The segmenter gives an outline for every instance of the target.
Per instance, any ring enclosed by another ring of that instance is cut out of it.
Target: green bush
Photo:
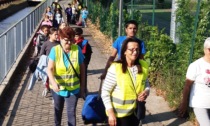
[[[133,11],[133,16],[129,11],[125,9],[123,11],[123,20],[122,24],[127,21],[133,18],[139,23],[138,32],[139,30],[137,37],[142,39],[146,43],[147,52],[145,56],[145,60],[150,64],[149,70],[150,69],[149,79],[151,83],[151,85],[161,89],[164,92],[166,92],[166,98],[172,107],[177,107],[180,102],[184,85],[187,68],[190,62],[190,55],[194,56],[193,57],[193,61],[197,59],[203,55],[203,43],[206,37],[210,35],[210,22],[209,24],[210,16],[209,1],[202,1],[197,28],[196,33],[195,42],[194,47],[192,43],[193,41],[192,39],[195,21],[196,7],[197,3],[190,0],[178,0],[177,19],[178,28],[177,33],[179,37],[179,43],[175,45],[168,35],[164,34],[163,30],[159,32],[158,27],[148,25],[148,23],[142,21],[142,13],[138,10]],[[118,28],[118,16],[119,12],[118,7],[118,1],[111,2],[110,7],[106,6],[104,7],[100,2],[90,0],[89,3],[91,7],[89,7],[90,14],[90,18],[94,24],[98,18],[99,19],[100,29],[102,32],[115,40],[117,38]]]

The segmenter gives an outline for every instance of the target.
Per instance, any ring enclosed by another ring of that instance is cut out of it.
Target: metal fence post
[[[194,21],[195,25],[194,23],[194,29],[191,43],[191,48],[190,52],[189,65],[192,61],[192,59],[194,51],[194,47],[195,41],[196,33],[198,22],[198,18],[200,11],[200,4],[201,4],[200,0],[198,0],[198,2],[196,12],[195,23]]]
[[[119,27],[118,36],[121,36],[122,32],[122,23],[123,9],[123,0],[120,0],[119,7]]]

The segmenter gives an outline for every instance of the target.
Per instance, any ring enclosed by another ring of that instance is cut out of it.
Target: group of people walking
[[[60,20],[58,14],[62,15],[61,11],[62,9],[58,3],[51,4],[55,11],[52,14],[50,6],[46,10],[45,18],[40,28],[39,34],[36,40],[37,56],[41,57],[43,55],[47,56],[47,63],[45,85],[52,95],[54,103],[54,122],[55,126],[60,126],[61,124],[63,108],[65,102],[66,104],[68,123],[69,126],[76,126],[76,110],[77,102],[79,97],[85,97],[87,90],[87,70],[89,62],[90,62],[91,54],[87,54],[89,43],[82,35],[84,31],[80,28],[72,28],[68,25],[72,23],[73,20],[78,20],[74,8],[78,1],[76,3],[67,5],[70,6],[65,9],[68,24],[64,23],[63,19]],[[141,119],[137,117],[136,109],[139,102],[145,102],[150,92],[150,85],[148,79],[148,74],[149,68],[147,63],[144,59],[144,55],[146,52],[145,43],[136,37],[138,27],[138,23],[134,20],[130,20],[125,23],[125,31],[126,35],[118,37],[112,46],[113,50],[108,60],[103,73],[100,78],[104,80],[101,91],[101,96],[106,109],[108,126],[138,126]],[[201,125],[202,126],[210,125],[210,121],[209,117],[210,113],[209,109],[210,105],[208,98],[210,96],[209,81],[210,80],[208,76],[210,72],[209,66],[210,48],[210,40],[208,37],[204,44],[204,50],[205,56],[197,61],[196,61],[189,66],[187,74],[186,85],[184,89],[183,101],[179,110],[181,117],[185,113],[187,106],[189,95],[191,92],[190,99],[190,106],[194,108],[195,115]],[[84,15],[82,16],[83,24],[86,28],[86,21],[88,12],[86,6],[83,11]],[[59,27],[50,22],[52,20],[56,20]],[[116,61],[116,56],[118,56]]]
[[[51,7],[47,7],[44,15],[44,19],[36,36],[34,40],[35,54],[35,58],[40,60],[39,61],[34,72],[33,73],[28,89],[32,90],[34,85],[37,80],[42,79],[44,86],[44,90],[42,94],[44,96],[50,93],[53,97],[54,111],[54,124],[57,126],[61,125],[62,114],[65,101],[67,106],[68,124],[70,126],[76,125],[76,119],[75,114],[77,102],[79,97],[85,97],[86,89],[86,73],[87,69],[91,56],[92,51],[90,46],[87,40],[82,36],[83,32],[82,28],[72,28],[62,20],[60,23],[57,19],[56,13],[62,14],[59,11],[63,8],[56,2],[54,2]],[[55,19],[57,22],[55,25],[53,22]],[[51,12],[52,7],[54,11],[55,10],[52,14]]]

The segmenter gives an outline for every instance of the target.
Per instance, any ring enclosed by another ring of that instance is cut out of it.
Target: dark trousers
[[[87,76],[88,64],[85,64],[85,70],[86,68],[85,73],[85,94],[86,96],[88,92],[87,85]]]
[[[67,20],[68,24],[71,24],[72,23],[71,20],[72,15],[67,15]]]
[[[117,126],[138,126],[139,125],[139,121],[138,120],[134,114],[132,114],[132,115],[121,118],[117,118]]]
[[[76,107],[78,99],[78,96],[76,95],[72,95],[68,97],[63,97],[57,94],[52,90],[51,91],[54,101],[54,116],[55,126],[61,126],[62,113],[63,111],[64,106],[64,102],[66,102],[66,104],[67,108],[66,106],[68,121],[68,126],[76,126]]]

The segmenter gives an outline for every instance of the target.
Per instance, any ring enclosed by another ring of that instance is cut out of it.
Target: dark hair
[[[47,25],[43,25],[39,28],[43,31],[45,28],[49,29],[49,26]]]
[[[125,28],[129,27],[128,26],[128,25],[133,24],[138,28],[138,23],[134,20],[130,20],[125,23]]]
[[[75,30],[75,35],[82,35],[83,33],[83,32],[82,28],[75,28],[74,32]]]
[[[121,49],[121,53],[120,60],[116,61],[117,63],[121,63],[122,65],[122,72],[125,73],[127,69],[127,65],[126,58],[124,54],[127,49],[127,46],[129,42],[133,42],[138,43],[139,46],[139,40],[134,37],[128,37],[130,38],[126,38],[123,42]],[[138,58],[135,60],[134,65],[136,65],[138,69],[138,73],[142,73],[141,63],[140,65],[139,60],[139,55]],[[141,51],[141,47],[139,51],[140,53]],[[141,53],[137,54],[140,55],[140,54]]]
[[[49,34],[52,34],[56,31],[58,31],[58,29],[53,27],[49,29]]]
[[[67,27],[63,27],[65,28],[59,30],[59,34],[62,39],[65,38],[71,39],[74,38],[75,34],[74,30],[70,27],[68,25]]]

